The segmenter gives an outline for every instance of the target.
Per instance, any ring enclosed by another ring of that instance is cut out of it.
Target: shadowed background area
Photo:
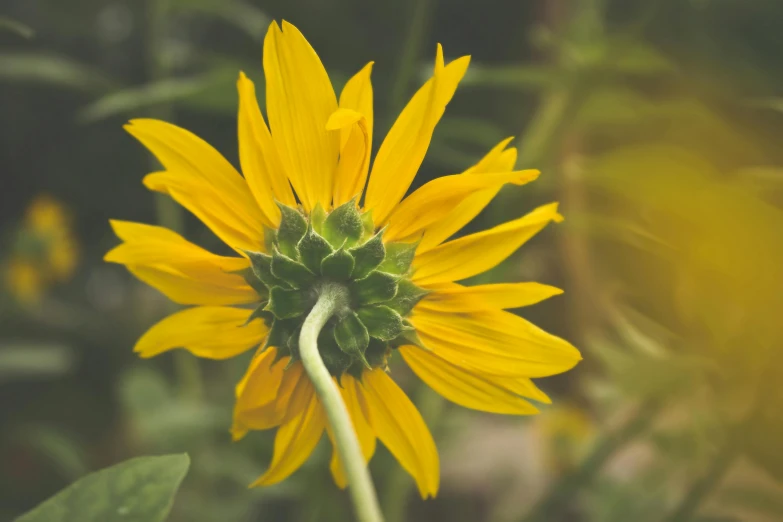
[[[500,416],[470,411],[448,403],[420,383],[402,364],[391,363],[394,376],[419,407],[439,446],[443,480],[437,499],[420,501],[412,480],[381,446],[370,465],[387,521],[770,521],[783,519],[783,353],[783,291],[783,32],[783,3],[776,0],[416,0],[379,2],[345,0],[0,0],[0,521],[11,520],[85,474],[135,456],[187,451],[193,461],[168,519],[173,522],[350,520],[350,504],[329,476],[330,449],[326,437],[302,469],[277,487],[246,489],[271,460],[273,430],[232,443],[229,432],[234,387],[252,354],[226,361],[203,361],[180,350],[142,361],[131,350],[145,329],[173,310],[167,299],[101,257],[118,242],[107,225],[110,218],[168,225],[217,253],[226,249],[197,219],[143,188],[141,178],[160,167],[121,127],[130,117],[162,118],[194,131],[237,165],[236,82],[240,69],[255,81],[263,104],[262,40],[270,21],[286,19],[297,25],[317,50],[338,92],[347,78],[373,59],[377,146],[407,100],[431,73],[437,43],[442,42],[447,60],[470,53],[471,65],[435,134],[414,186],[466,169],[506,136],[515,136],[520,168],[540,168],[541,179],[524,187],[508,186],[463,232],[475,231],[521,215],[539,204],[560,200],[565,223],[550,226],[501,266],[469,282],[538,281],[565,289],[565,294],[516,312],[581,348],[585,361],[566,375],[537,381],[555,402],[533,417]]]

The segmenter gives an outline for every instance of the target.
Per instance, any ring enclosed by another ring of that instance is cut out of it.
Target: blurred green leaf
[[[514,65],[492,66],[477,64],[472,64],[465,75],[461,83],[461,87],[474,87],[497,88],[520,90],[538,90],[546,88],[557,82],[560,76],[553,68],[529,65]],[[422,69],[421,77],[428,78],[432,75],[432,67]]]
[[[4,17],[0,17],[0,32],[7,31],[12,32],[24,38],[28,39],[33,37],[35,33],[33,29],[15,20]]]
[[[643,41],[626,37],[615,37],[608,40],[609,49],[605,66],[617,72],[632,75],[655,75],[675,71],[674,63],[656,49]]]
[[[783,497],[777,489],[761,487],[755,484],[751,485],[739,484],[722,488],[719,499],[720,505],[730,508],[737,508],[750,510],[756,513],[770,516],[774,519],[783,520]]]
[[[226,86],[226,78],[222,75],[218,77],[210,73],[199,77],[163,80],[140,86],[126,88],[106,95],[100,98],[80,111],[78,119],[85,123],[93,123],[109,117],[137,111],[163,103],[170,103],[179,102],[197,95],[216,85]],[[228,90],[233,94],[233,88]]]
[[[148,367],[138,367],[129,370],[124,374],[120,383],[120,398],[131,419],[131,424],[141,440],[159,449],[177,448],[216,432],[225,432],[230,424],[230,410],[199,401],[195,402],[177,397],[162,373]]]
[[[25,444],[44,456],[53,463],[62,475],[72,480],[76,479],[86,474],[88,470],[86,458],[82,446],[72,437],[57,428],[50,426],[32,426],[21,429],[16,433],[16,437]]]
[[[18,518],[16,522],[163,522],[170,512],[175,494],[189,467],[189,457],[185,454],[136,458],[91,474],[74,483],[30,512]]]
[[[745,432],[745,438],[747,454],[754,462],[776,480],[783,483],[783,435],[783,417],[780,413],[780,407],[783,402],[783,388],[779,384],[766,386],[766,393],[762,400],[759,412],[751,421]]]
[[[260,9],[248,3],[236,0],[176,0],[172,6],[173,10],[190,11],[211,16],[229,23],[259,42],[263,41],[268,27],[272,19]]]
[[[32,377],[41,377],[48,378],[66,374],[72,369],[74,356],[72,351],[68,346],[57,344],[43,344],[24,342],[0,345],[0,382],[16,379],[28,379]]]
[[[39,53],[1,53],[0,58],[0,81],[28,82],[33,83],[49,84],[54,86],[71,88],[76,90],[95,91],[106,90],[114,86],[114,82],[99,71],[68,58]]]

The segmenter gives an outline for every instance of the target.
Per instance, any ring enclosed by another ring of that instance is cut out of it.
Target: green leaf
[[[18,21],[4,17],[0,17],[0,32],[7,31],[12,32],[24,38],[29,39],[33,37],[35,33],[34,30]]]
[[[290,285],[286,282],[280,279],[273,274],[271,269],[272,257],[267,254],[249,251],[244,251],[251,262],[251,267],[254,274],[259,279],[268,287],[280,286],[288,288]]]
[[[367,329],[371,337],[384,341],[389,341],[397,337],[405,331],[405,327],[401,316],[389,307],[380,305],[382,306],[371,306],[360,308],[357,313],[359,318]]]
[[[300,212],[288,206],[278,203],[281,213],[281,221],[277,233],[277,245],[280,251],[291,259],[298,259],[298,253],[296,247],[299,242],[304,236],[308,227],[307,222]]]
[[[385,245],[386,252],[385,259],[377,269],[381,271],[399,275],[406,275],[409,271],[419,242],[413,243],[396,243],[389,243]]]
[[[75,358],[73,351],[69,346],[57,344],[17,341],[0,344],[0,383],[11,380],[28,380],[36,378],[48,378],[57,377],[69,373],[74,367]]]
[[[163,522],[170,512],[175,494],[189,467],[189,457],[185,454],[151,457],[142,457],[133,459],[88,475],[74,483],[20,518],[15,522]]]
[[[207,15],[225,21],[257,41],[262,42],[267,29],[271,21],[270,17],[257,7],[248,3],[235,0],[176,0],[171,7],[180,10],[188,10]]]
[[[353,271],[355,262],[352,256],[343,248],[341,248],[324,258],[321,264],[321,274],[337,281],[346,281],[350,278]]]
[[[344,244],[349,247],[353,246],[360,238],[364,229],[360,213],[357,211],[355,200],[352,200],[336,208],[327,216],[323,226],[323,236],[333,247],[337,248]]]
[[[399,277],[391,274],[375,271],[368,276],[362,279],[352,281],[350,287],[353,298],[360,304],[373,304],[388,301],[395,297],[398,290],[398,283]]]
[[[378,267],[385,258],[386,252],[382,239],[383,231],[380,231],[366,242],[349,250],[355,261],[353,276],[356,279],[364,278],[373,270]]]
[[[275,250],[272,257],[271,266],[271,270],[273,275],[278,278],[285,281],[295,288],[301,288],[315,282],[315,275],[311,272],[302,264],[276,250]]]
[[[333,249],[329,243],[310,226],[306,233],[297,246],[300,256],[301,261],[312,273],[319,274],[321,270],[321,264],[325,257],[332,253]]]
[[[87,91],[103,91],[111,88],[116,84],[98,71],[88,66],[63,57],[36,53],[8,53],[0,55],[0,80],[49,84],[55,86]]]
[[[370,337],[367,329],[355,313],[351,311],[337,320],[334,330],[334,337],[340,349],[347,354],[360,361],[369,369],[370,367],[364,355],[369,343]]]
[[[398,282],[397,294],[390,301],[385,304],[399,313],[403,316],[407,316],[421,299],[430,292],[423,289],[406,279],[403,279]]]
[[[308,312],[313,305],[312,299],[307,291],[285,289],[280,287],[275,287],[270,290],[270,300],[266,307],[277,319],[286,319],[298,317]]]
[[[461,85],[491,88],[498,88],[518,90],[539,90],[549,87],[557,82],[559,75],[554,69],[548,67],[515,65],[493,66],[474,64],[462,79]]]
[[[113,116],[135,112],[164,103],[170,103],[180,101],[196,95],[218,84],[225,84],[225,78],[216,79],[212,74],[189,78],[178,78],[162,80],[143,85],[125,88],[108,94],[83,108],[76,118],[83,123],[93,123]]]

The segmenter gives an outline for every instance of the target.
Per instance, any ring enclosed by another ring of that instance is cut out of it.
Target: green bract
[[[327,213],[318,205],[308,217],[296,209],[280,204],[281,222],[278,230],[267,230],[266,241],[267,253],[245,251],[252,264],[252,269],[241,273],[261,297],[261,302],[250,319],[262,318],[271,329],[264,347],[276,346],[279,358],[290,355],[292,362],[299,359],[299,338],[301,327],[325,285],[341,284],[346,288],[350,296],[350,303],[331,318],[319,335],[318,344],[320,354],[331,374],[339,378],[346,371],[359,378],[363,369],[384,366],[393,348],[418,342],[415,332],[405,318],[426,292],[408,280],[416,244],[382,242],[383,230],[375,233],[369,213],[361,214],[352,200]]]

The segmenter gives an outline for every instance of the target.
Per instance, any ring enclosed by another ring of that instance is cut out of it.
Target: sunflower
[[[527,399],[548,403],[548,398],[530,379],[566,372],[581,359],[571,344],[504,310],[529,305],[562,292],[556,288],[532,282],[465,286],[455,283],[495,267],[551,221],[561,221],[556,204],[543,205],[524,216],[491,229],[449,240],[490,202],[505,183],[523,185],[539,176],[536,170],[513,170],[517,153],[505,139],[465,172],[435,179],[405,197],[425,154],[435,127],[468,67],[469,56],[446,63],[438,45],[433,76],[413,96],[383,141],[370,169],[373,122],[372,61],[348,80],[338,99],[319,57],[298,29],[287,22],[271,24],[263,46],[268,127],[257,102],[253,82],[240,72],[237,85],[239,94],[238,129],[240,173],[209,144],[187,131],[159,120],[132,120],[125,128],[157,157],[165,170],[144,177],[147,188],[167,194],[194,214],[238,254],[232,257],[213,254],[162,227],[112,220],[112,227],[123,243],[106,254],[106,261],[124,264],[133,274],[180,304],[192,306],[163,319],[143,335],[134,348],[143,358],[181,347],[202,358],[224,359],[258,348],[237,388],[232,435],[237,440],[252,430],[277,429],[271,466],[253,485],[270,485],[285,479],[303,464],[325,432],[334,440],[322,406],[300,360],[298,342],[302,324],[324,288],[341,288],[350,303],[328,321],[318,337],[318,352],[340,389],[365,459],[369,461],[379,439],[414,478],[422,497],[435,496],[439,485],[439,462],[435,443],[417,409],[388,374],[388,360],[396,351],[422,380],[447,399],[465,407],[496,413],[524,415],[538,412]],[[347,479],[336,450],[330,466],[336,483],[344,488]]]

